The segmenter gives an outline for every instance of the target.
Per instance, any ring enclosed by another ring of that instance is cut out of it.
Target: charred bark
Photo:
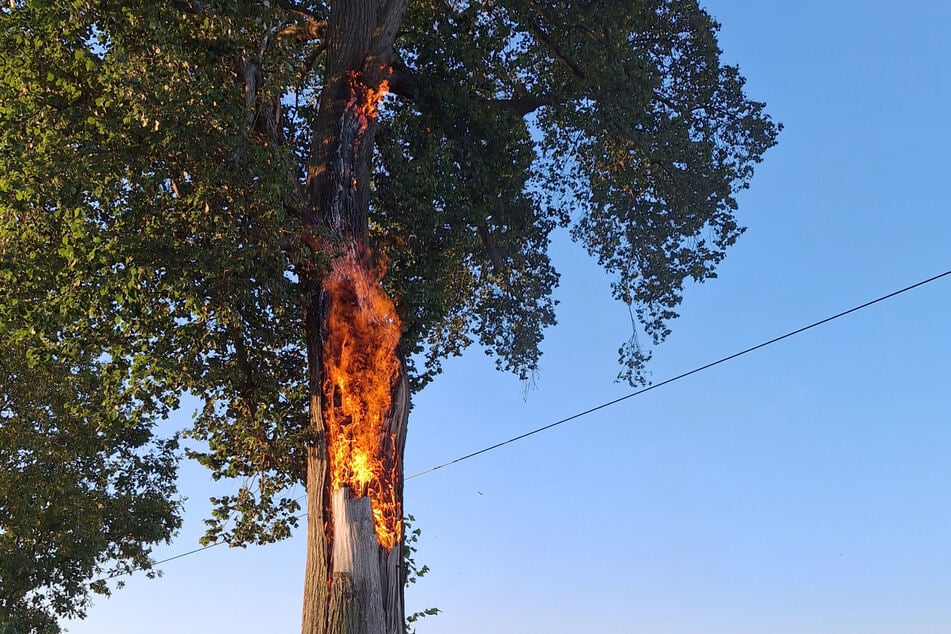
[[[369,182],[375,125],[375,99],[388,75],[393,42],[407,0],[338,0],[329,3],[324,39],[327,47],[324,86],[317,117],[306,186],[307,217],[317,222],[307,224],[305,240],[314,250],[314,264],[301,278],[307,309],[303,326],[308,349],[311,441],[307,455],[308,539],[302,630],[303,634],[402,634],[404,628],[402,534],[389,548],[382,546],[374,527],[373,509],[365,491],[354,491],[345,486],[331,491],[331,450],[325,413],[329,405],[325,385],[328,373],[325,344],[337,334],[328,318],[335,298],[326,285],[339,260],[357,261],[366,272],[374,269],[368,238]],[[409,406],[409,392],[403,363],[390,386],[391,397],[380,440],[381,451],[393,461],[397,509],[402,514],[402,460]]]

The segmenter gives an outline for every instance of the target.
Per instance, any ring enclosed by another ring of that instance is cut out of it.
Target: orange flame
[[[396,492],[397,472],[396,443],[388,427],[393,388],[400,372],[400,362],[396,352],[400,337],[400,323],[393,303],[381,286],[382,273],[369,268],[353,250],[335,260],[323,287],[330,297],[326,339],[323,346],[324,368],[324,420],[326,424],[332,491],[347,485],[353,497],[370,496],[378,542],[389,551],[400,540],[402,532],[402,512]]]
[[[351,97],[348,106],[356,111],[361,121],[361,127],[365,129],[369,122],[377,118],[379,102],[389,91],[389,80],[384,78],[376,89],[366,85],[361,79],[360,73],[351,70],[347,75]]]

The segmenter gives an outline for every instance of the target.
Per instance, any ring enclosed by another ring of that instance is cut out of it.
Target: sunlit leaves
[[[720,64],[715,22],[691,0],[649,0],[633,3],[603,1],[583,3],[509,0],[496,3],[411,3],[405,37],[400,42],[400,57],[415,79],[410,99],[395,102],[384,118],[376,206],[380,221],[378,232],[392,262],[390,283],[407,313],[408,341],[427,353],[419,376],[423,382],[438,370],[438,359],[478,341],[506,368],[524,378],[536,370],[542,329],[555,321],[550,295],[558,279],[547,258],[548,233],[557,225],[571,225],[572,235],[615,277],[614,296],[631,307],[655,343],[665,339],[687,280],[701,281],[715,275],[715,267],[742,231],[736,220],[736,192],[748,186],[754,166],[779,132],[760,104],[746,99],[738,69]],[[634,343],[622,347],[623,377],[636,382],[649,355]]]
[[[4,374],[2,499],[18,506],[16,534],[55,541],[53,565],[38,561],[26,591],[0,593],[5,606],[35,606],[29,617],[38,629],[56,614],[78,614],[88,597],[90,575],[112,558],[127,568],[147,565],[148,545],[169,537],[177,523],[172,484],[173,445],[158,439],[157,427],[185,394],[202,402],[190,430],[192,454],[217,477],[236,480],[238,492],[219,498],[205,538],[239,544],[285,537],[300,507],[289,492],[304,479],[308,400],[302,322],[307,297],[296,284],[301,270],[320,270],[325,254],[309,252],[301,237],[306,210],[300,190],[313,138],[324,138],[313,113],[323,81],[323,43],[286,35],[301,16],[275,2],[66,0],[62,2],[16,2],[0,8],[0,340]],[[740,233],[736,197],[779,132],[760,103],[747,99],[739,70],[720,63],[715,23],[693,0],[432,2],[412,1],[397,38],[392,94],[381,109],[369,208],[371,247],[388,270],[384,282],[405,324],[401,344],[417,390],[439,372],[440,360],[476,344],[495,357],[499,368],[528,380],[539,367],[543,330],[554,323],[557,274],[548,256],[549,234],[562,225],[613,275],[615,297],[627,304],[655,343],[666,337],[687,283],[709,278]],[[55,497],[80,515],[74,533],[42,529]],[[624,377],[637,382],[648,354],[633,341],[620,350]],[[33,588],[60,587],[57,602],[36,603]],[[110,521],[118,544],[88,537]],[[142,492],[147,505],[127,504],[122,490]],[[328,3],[313,1],[299,7],[326,16]],[[39,504],[17,496],[34,488]],[[68,584],[53,576],[71,570]]]
[[[0,622],[14,617],[24,631],[55,626],[55,616],[81,616],[91,593],[109,589],[92,578],[114,570],[148,569],[150,545],[168,539],[178,527],[180,509],[174,493],[176,442],[157,439],[155,426],[175,408],[184,392],[232,403],[226,419],[213,407],[199,422],[212,436],[236,418],[279,429],[283,444],[247,455],[253,471],[274,471],[279,492],[300,477],[287,444],[301,424],[303,370],[297,330],[294,284],[285,275],[289,263],[277,240],[291,231],[282,204],[292,157],[252,136],[235,69],[236,58],[256,51],[260,14],[237,5],[217,5],[205,16],[154,3],[65,2],[52,4],[28,3],[0,17],[0,317],[2,420],[0,499],[11,511],[0,516],[2,559],[0,574]],[[246,403],[268,403],[250,417]],[[12,552],[34,553],[18,564]],[[239,361],[238,341],[247,353]]]

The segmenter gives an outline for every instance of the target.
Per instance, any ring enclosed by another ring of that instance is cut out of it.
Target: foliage
[[[214,399],[243,384],[230,349],[243,322],[238,313],[262,315],[259,297],[279,295],[290,287],[279,271],[256,269],[253,278],[265,286],[251,289],[245,272],[276,246],[259,246],[279,215],[252,180],[269,177],[266,161],[244,150],[234,125],[221,130],[222,122],[244,116],[232,97],[234,48],[241,45],[216,20],[186,21],[166,7],[144,3],[33,2],[2,10],[0,27],[0,425],[0,620],[11,619],[27,631],[55,628],[55,617],[82,616],[90,594],[109,591],[98,575],[149,567],[150,544],[169,539],[180,523],[175,495],[175,440],[154,438],[154,426],[178,405],[178,396],[187,389],[204,396],[209,407],[198,423],[229,415]],[[276,383],[287,379],[276,366],[294,363],[293,353],[255,358],[248,362],[271,370],[264,380]],[[254,22],[236,12],[228,20]],[[235,200],[241,200],[241,218],[234,216]]]
[[[91,593],[110,594],[107,577],[138,569],[150,569],[150,545],[169,540],[180,525],[179,504],[175,494],[176,440],[157,440],[151,434],[151,406],[123,388],[114,367],[101,359],[82,358],[54,345],[25,349],[5,318],[0,333],[0,571],[0,623],[22,634],[57,632],[56,617],[82,617]]]
[[[85,581],[110,557],[130,565],[146,564],[148,544],[168,537],[178,523],[172,490],[174,442],[156,439],[155,427],[187,392],[204,402],[188,432],[208,449],[193,454],[218,478],[240,478],[249,484],[220,500],[206,537],[240,543],[280,540],[294,527],[298,504],[285,493],[303,478],[308,401],[301,321],[307,297],[296,281],[309,256],[302,242],[302,187],[312,140],[320,135],[316,114],[325,55],[320,25],[331,3],[314,0],[123,2],[115,0],[17,0],[0,10],[0,357],[5,360],[2,502],[13,514],[0,539],[68,540],[109,524],[115,533],[31,565],[30,588],[60,587],[51,604],[23,595],[37,616],[80,613],[90,587]],[[380,113],[370,213],[372,247],[389,269],[384,282],[405,324],[402,344],[417,390],[438,374],[440,360],[477,342],[506,370],[528,379],[537,371],[544,328],[555,323],[554,289],[559,278],[547,254],[551,231],[564,226],[614,277],[614,296],[630,305],[656,343],[666,337],[687,280],[707,280],[739,234],[735,197],[779,132],[760,103],[746,99],[739,70],[720,63],[715,22],[692,0],[602,0],[583,2],[412,0],[402,24],[387,99]],[[635,345],[621,348],[622,375],[639,381],[646,357]],[[42,513],[73,509],[79,518],[71,530],[43,530]],[[125,494],[150,501],[140,508],[118,505]],[[28,490],[46,505],[22,498]]]
[[[571,233],[614,277],[615,298],[633,307],[648,333],[659,343],[667,334],[687,278],[700,282],[715,275],[714,267],[742,231],[734,218],[736,191],[747,187],[755,164],[774,142],[778,128],[764,112],[764,104],[747,100],[738,68],[721,65],[715,34],[718,25],[691,0],[574,3],[513,0],[495,3],[444,3],[442,12],[421,3],[412,4],[400,55],[416,78],[413,104],[394,108],[382,154],[390,178],[382,180],[377,203],[398,282],[393,282],[395,295],[413,302],[409,339],[428,350],[421,382],[430,378],[444,354],[458,354],[475,336],[501,365],[524,378],[537,369],[542,328],[554,322],[550,292],[558,280],[547,258],[548,235],[556,225],[571,226]],[[622,350],[623,377],[638,382],[646,360],[635,346]],[[492,244],[480,239],[479,227],[493,236]]]
[[[430,570],[427,565],[418,566],[415,561],[415,556],[418,551],[418,543],[421,533],[419,528],[413,528],[415,517],[410,514],[404,520],[404,527],[405,533],[403,549],[403,559],[406,576],[405,584],[408,586],[416,583],[418,579],[426,575]],[[441,613],[438,608],[432,607],[418,611],[406,616],[406,631],[411,632],[412,625],[422,618],[435,615]]]

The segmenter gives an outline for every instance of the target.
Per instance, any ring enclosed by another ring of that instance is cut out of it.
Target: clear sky
[[[706,634],[947,634],[951,629],[951,277],[880,305],[540,435],[406,483],[406,507],[423,531],[418,559],[433,571],[408,591],[409,610],[437,606],[444,613],[419,622],[418,634],[488,632]],[[740,64],[751,96],[764,102],[786,128],[741,200],[741,221],[749,228],[721,266],[719,279],[690,288],[670,341],[656,351],[651,374],[656,382],[950,268],[951,216],[949,167],[951,82],[951,2],[708,0],[705,7],[722,22],[721,44],[726,62]],[[627,310],[609,300],[608,279],[561,235],[554,254],[562,274],[560,324],[548,333],[538,387],[526,394],[516,379],[494,373],[491,361],[474,348],[417,398],[411,419],[405,470],[408,475],[631,391],[614,380],[617,348],[631,333]],[[161,580],[133,579],[112,598],[97,600],[86,621],[67,624],[73,634],[299,632],[304,546],[300,535],[279,545],[243,550],[216,548],[166,564]],[[200,467],[185,466],[180,488],[189,498],[185,526],[177,542],[156,552],[158,559],[194,548],[214,490]]]

